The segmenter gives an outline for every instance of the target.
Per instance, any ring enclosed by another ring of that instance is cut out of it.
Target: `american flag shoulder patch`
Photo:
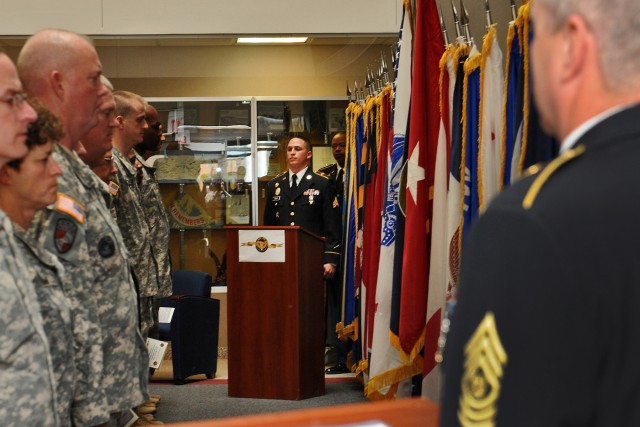
[[[63,212],[69,215],[75,219],[81,224],[84,223],[85,215],[85,210],[84,206],[71,197],[68,196],[62,193],[58,193],[56,204],[56,210]]]
[[[116,196],[119,190],[119,185],[112,181],[110,181],[108,185],[109,189],[109,193],[113,196]]]

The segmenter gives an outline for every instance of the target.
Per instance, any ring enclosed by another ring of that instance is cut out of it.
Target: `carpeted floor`
[[[172,381],[172,372],[170,359],[165,354],[165,359],[155,373],[149,388],[151,393],[161,395],[162,398],[154,418],[169,423],[267,413],[362,402],[368,401],[363,394],[363,385],[357,381],[354,374],[345,374],[326,376],[325,381],[326,395],[298,401],[259,399],[232,398],[228,397],[227,375],[228,371],[226,359],[219,359],[215,379],[209,380],[203,375],[191,377],[185,385],[174,385]]]
[[[194,382],[180,386],[176,386],[169,382],[153,382],[150,386],[150,391],[161,395],[162,399],[154,417],[166,423],[218,418],[310,408],[362,402],[368,401],[363,395],[362,385],[358,382],[348,381],[329,380],[326,384],[326,395],[298,401],[262,399],[231,398],[227,396],[227,384],[213,384],[209,381]]]

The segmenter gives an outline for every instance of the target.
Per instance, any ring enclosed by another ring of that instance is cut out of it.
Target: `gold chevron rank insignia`
[[[461,394],[458,413],[458,419],[463,427],[494,427],[497,413],[496,403],[499,397],[501,385],[501,380],[508,357],[500,340],[496,326],[493,312],[487,312],[485,316],[464,348],[465,356],[464,371],[461,386]]]

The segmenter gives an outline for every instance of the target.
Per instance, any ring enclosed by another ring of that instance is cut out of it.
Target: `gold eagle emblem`
[[[259,237],[254,241],[256,242],[246,242],[241,244],[241,246],[255,246],[255,247],[257,251],[262,253],[267,251],[268,249],[281,247],[284,245],[282,244],[270,244],[266,238],[264,237]]]

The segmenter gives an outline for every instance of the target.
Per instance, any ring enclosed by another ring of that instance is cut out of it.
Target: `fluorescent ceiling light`
[[[307,41],[307,37],[253,37],[251,38],[238,38],[237,41],[239,43],[244,43],[267,44],[273,44],[296,43],[304,43]]]

